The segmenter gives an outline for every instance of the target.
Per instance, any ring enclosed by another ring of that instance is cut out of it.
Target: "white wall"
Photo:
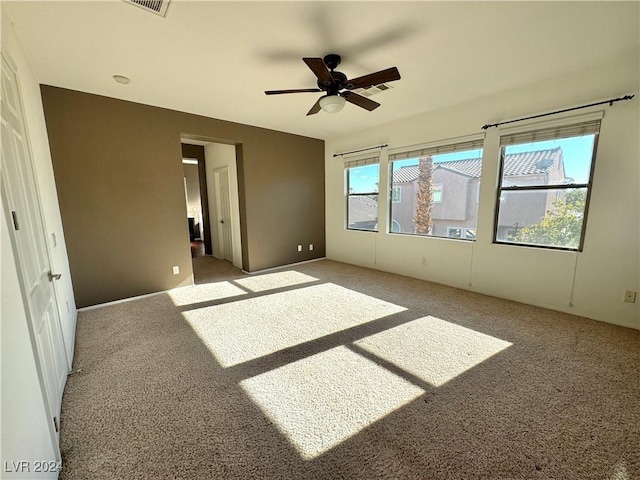
[[[37,373],[34,354],[28,331],[25,309],[22,299],[15,264],[15,258],[10,242],[8,224],[3,205],[1,215],[1,255],[0,272],[1,358],[2,364],[1,424],[2,478],[56,478],[55,474],[39,476],[34,473],[14,474],[4,472],[5,461],[31,461],[31,468],[35,460],[56,460],[58,448],[52,441],[50,434],[42,392]],[[26,120],[26,126],[32,149],[35,171],[43,213],[52,270],[63,275],[55,287],[60,309],[63,335],[69,356],[72,357],[77,315],[57,198],[39,87],[20,46],[6,12],[2,9],[2,50],[8,53],[17,66],[19,80]]]
[[[213,255],[217,258],[223,258],[223,255],[219,248],[218,233],[218,223],[216,219],[217,208],[214,175],[214,170],[223,167],[228,167],[229,175],[231,218],[231,227],[233,251],[233,265],[238,268],[242,269],[242,257],[240,224],[238,184],[236,158],[235,146],[231,145],[215,143],[210,143],[205,146],[205,152],[206,174],[210,217],[212,245]]]
[[[605,110],[600,135],[584,250],[580,253],[491,244],[498,173],[499,129],[493,128],[486,133],[476,242],[385,234],[388,212],[388,191],[381,187],[379,206],[381,231],[377,233],[349,231],[345,229],[345,200],[343,159],[333,157],[334,153],[387,143],[390,149],[480,133],[482,125],[615,97],[628,93],[637,93],[640,67],[638,50],[592,68],[463,104],[401,120],[354,134],[330,138],[326,143],[327,258],[427,280],[640,329],[640,304],[623,303],[623,290],[640,290],[639,103],[637,99],[599,108]],[[388,184],[387,148],[381,154],[381,185]],[[384,98],[381,94],[379,111],[384,112]],[[426,266],[422,266],[422,257],[427,257]],[[418,92],[427,96],[438,92]]]

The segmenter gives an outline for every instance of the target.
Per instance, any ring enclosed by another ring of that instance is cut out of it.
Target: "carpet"
[[[79,312],[73,369],[64,392],[61,421],[62,479],[580,479],[627,480],[640,478],[640,332],[630,329],[404,277],[325,260],[250,276],[206,257],[195,261],[197,286]]]

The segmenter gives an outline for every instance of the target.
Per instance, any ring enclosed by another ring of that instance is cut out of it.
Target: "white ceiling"
[[[639,2],[293,2],[216,2],[173,0],[165,19],[122,1],[32,1],[16,2],[3,0],[38,82],[318,138],[326,138],[452,105],[568,72],[586,68],[639,49]],[[383,105],[371,113],[348,103],[341,113],[305,116],[320,94],[312,93],[264,96],[264,89],[315,88],[315,77],[300,58],[321,56],[336,52],[344,57],[339,69],[351,78],[397,65],[403,79],[391,84],[394,88],[372,98]],[[116,73],[132,78],[129,85],[118,84],[111,78]]]

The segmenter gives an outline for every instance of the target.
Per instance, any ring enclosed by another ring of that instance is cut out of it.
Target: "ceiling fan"
[[[346,101],[370,111],[380,106],[380,104],[350,90],[364,88],[401,79],[398,69],[394,67],[352,79],[347,79],[346,75],[334,70],[341,63],[341,57],[336,54],[329,54],[322,58],[303,58],[303,60],[316,76],[318,88],[302,89],[276,90],[265,91],[265,95],[313,92],[326,92],[326,95],[321,97],[308,112],[306,116],[318,113],[321,109],[328,113],[336,113],[343,109]]]

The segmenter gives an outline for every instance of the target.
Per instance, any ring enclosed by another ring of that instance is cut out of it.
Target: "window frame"
[[[587,183],[583,183],[536,185],[521,185],[503,186],[505,151],[507,146],[525,143],[515,143],[507,145],[500,143],[499,150],[500,159],[497,192],[494,213],[493,244],[518,247],[577,252],[583,251],[591,196],[600,131],[600,125],[597,132],[587,134],[594,135],[593,148],[591,154],[589,177]],[[568,191],[582,189],[586,189],[585,206],[582,221],[579,244],[577,248],[549,245],[512,242],[498,239],[498,223],[503,192],[515,191],[516,192],[559,190]],[[560,127],[577,125],[581,122],[574,120],[560,123]],[[545,129],[545,125],[540,125],[536,128],[527,129],[531,133]],[[575,138],[582,135],[558,136],[557,140]],[[509,135],[502,133],[501,137]]]
[[[346,159],[344,164],[345,180],[345,219],[345,229],[351,231],[368,232],[375,233],[379,232],[379,202],[380,194],[379,190],[380,170],[380,165],[379,156],[372,157],[370,155],[360,159]],[[355,228],[349,226],[349,202],[351,197],[369,197],[372,195],[378,196],[377,220],[375,229]],[[373,165],[378,165],[378,191],[374,192],[370,192],[350,193],[350,169],[370,166]]]

